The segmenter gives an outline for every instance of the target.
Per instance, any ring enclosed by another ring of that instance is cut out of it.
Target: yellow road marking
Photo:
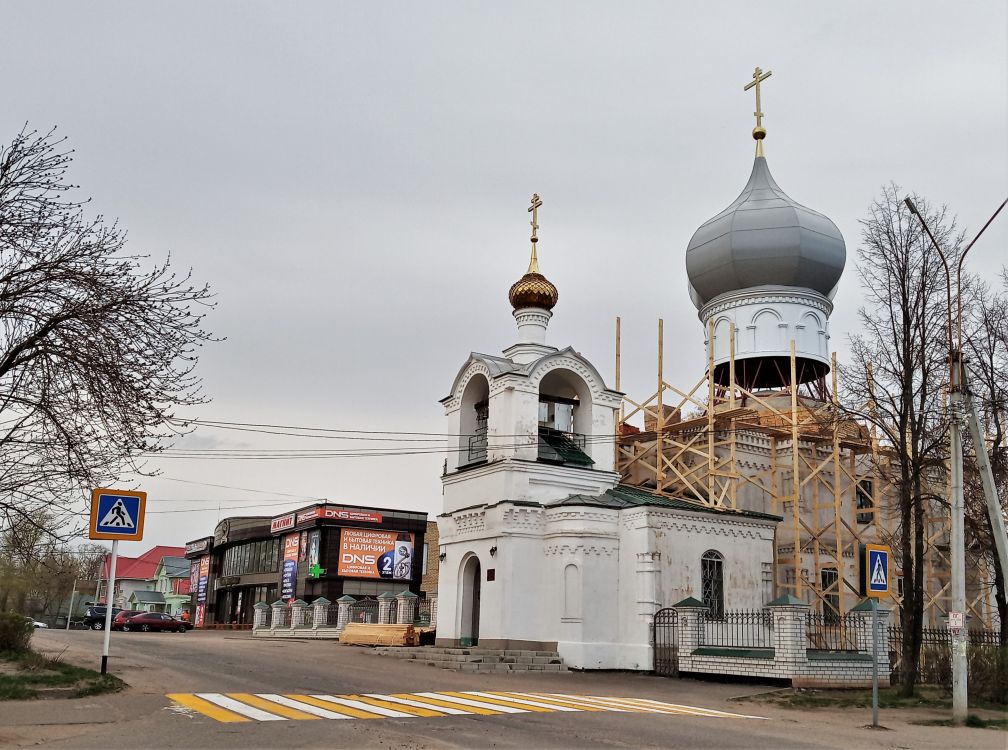
[[[470,706],[451,702],[448,700],[437,699],[425,696],[419,696],[415,694],[405,693],[407,694],[392,694],[393,697],[404,698],[411,700],[433,705],[447,707],[465,711],[469,713],[484,715],[498,715],[505,712],[500,712],[474,706]]]
[[[506,707],[526,710],[530,712],[540,712],[545,713],[554,712],[553,709],[539,707],[527,704],[523,704],[508,700],[502,697],[489,697],[489,694],[485,694],[475,695],[470,693],[449,691],[440,691],[440,695],[449,695],[480,702],[486,704],[498,705]]]
[[[228,693],[226,696],[262,710],[282,716],[289,719],[304,720],[318,720],[320,717],[286,706],[264,699],[252,694],[244,693]]]
[[[186,707],[208,716],[220,722],[228,723],[233,722],[248,722],[252,720],[229,710],[220,707],[210,702],[191,694],[167,694],[166,697],[175,702]]]
[[[490,695],[510,696],[518,699],[531,700],[542,703],[556,705],[560,707],[574,708],[578,710],[590,712],[603,712],[607,709],[585,703],[577,702],[573,700],[564,701],[551,696],[546,696],[534,693],[505,692],[501,691],[488,691]]]
[[[312,696],[297,694],[290,694],[290,698],[338,713],[346,714],[355,718],[368,719],[384,718],[377,714],[373,714],[347,706],[320,699]]]
[[[550,696],[561,700],[572,701],[582,701],[589,705],[600,706],[603,710],[648,713],[657,713],[654,709],[624,705],[605,698],[590,696],[552,695]]]
[[[433,709],[420,708],[415,706],[410,706],[396,702],[384,701],[370,696],[362,695],[348,695],[343,697],[384,708],[409,713],[423,717],[440,717],[447,714],[443,711],[437,711]]]

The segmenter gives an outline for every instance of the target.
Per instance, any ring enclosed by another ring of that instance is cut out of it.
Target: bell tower
[[[458,444],[449,451],[443,478],[445,511],[506,499],[545,502],[566,497],[577,492],[602,492],[615,485],[615,418],[622,395],[608,388],[595,366],[570,347],[561,349],[547,343],[547,329],[559,297],[557,287],[541,272],[538,253],[540,196],[536,193],[531,199],[531,253],[527,271],[510,287],[508,298],[517,327],[517,341],[497,356],[473,352],[457,374],[449,396],[441,400]]]

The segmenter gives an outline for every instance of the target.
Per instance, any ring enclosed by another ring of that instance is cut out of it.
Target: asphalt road
[[[84,699],[0,703],[0,746],[44,745],[65,748],[149,747],[153,748],[462,747],[580,748],[591,747],[779,748],[1005,748],[1005,733],[991,730],[926,727],[907,723],[926,716],[918,712],[884,712],[882,721],[891,731],[865,729],[870,718],[864,710],[794,711],[732,698],[765,692],[773,687],[670,679],[632,673],[456,673],[376,655],[367,649],[341,646],[329,641],[255,641],[245,634],[194,632],[185,634],[113,633],[110,670],[131,685],[120,694]],[[509,692],[646,699],[702,709],[763,717],[756,719],[685,713],[543,712],[354,720],[285,720],[224,723],[171,701],[167,694],[256,694],[341,695],[422,693],[430,691]],[[65,651],[63,659],[86,666],[99,664],[102,632],[51,631],[37,633],[36,648],[50,652]]]

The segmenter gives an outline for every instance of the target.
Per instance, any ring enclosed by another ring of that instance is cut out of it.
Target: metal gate
[[[678,677],[678,642],[677,613],[675,609],[665,608],[658,611],[655,615],[652,627],[652,637],[654,649],[654,661],[653,670],[656,675],[671,677]]]

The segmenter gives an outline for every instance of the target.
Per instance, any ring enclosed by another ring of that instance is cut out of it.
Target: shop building
[[[190,562],[191,609],[197,626],[251,626],[255,603],[302,600],[310,603],[322,596],[332,602],[345,595],[361,598],[376,598],[386,592],[396,595],[406,589],[419,596],[425,596],[424,580],[437,582],[437,546],[427,547],[428,524],[427,513],[330,504],[316,504],[273,517],[237,517],[221,520],[212,536],[188,542],[185,553]]]

